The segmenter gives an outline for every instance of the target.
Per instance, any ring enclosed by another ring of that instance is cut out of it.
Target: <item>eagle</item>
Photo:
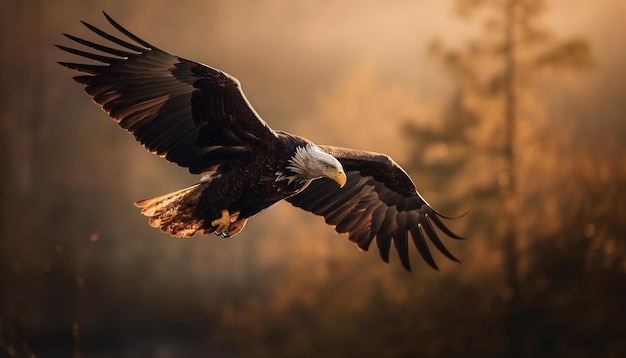
[[[426,239],[448,259],[460,262],[442,243],[438,230],[453,239],[463,239],[445,225],[441,218],[450,219],[432,208],[418,192],[412,180],[396,162],[384,154],[326,145],[318,145],[302,137],[270,128],[249,103],[237,78],[217,69],[170,54],[137,37],[103,12],[109,23],[127,39],[114,36],[82,20],[83,25],[103,39],[98,43],[67,34],[62,35],[80,45],[76,48],[56,45],[60,50],[97,62],[85,63],[57,62],[63,66],[80,72],[73,80],[85,86],[86,93],[121,127],[127,131],[150,152],[188,169],[191,174],[202,174],[199,183],[181,190],[134,203],[149,220],[149,224],[173,236],[182,237],[213,233],[224,238],[233,237],[243,229],[248,219],[281,200],[321,217],[340,234],[345,234],[362,250],[367,251],[374,239],[382,259],[388,263],[392,241],[404,269],[411,271],[409,256],[409,236],[426,263],[434,269],[438,269]]]

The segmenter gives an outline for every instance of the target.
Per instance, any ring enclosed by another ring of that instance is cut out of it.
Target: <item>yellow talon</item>
[[[227,209],[223,209],[222,212],[221,218],[215,220],[211,222],[211,226],[216,227],[215,232],[216,235],[220,236],[227,231],[227,230],[230,225],[231,224],[229,211]]]
[[[228,238],[233,236],[240,232],[243,228],[248,219],[243,219],[239,220],[240,211],[235,211],[231,215],[227,209],[223,209],[221,213],[221,217],[211,222],[211,226],[215,228],[215,234],[224,238]]]

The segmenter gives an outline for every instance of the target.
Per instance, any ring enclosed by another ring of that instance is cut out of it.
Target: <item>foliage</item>
[[[615,331],[622,331],[611,317],[597,312],[604,305],[617,317],[626,313],[618,298],[626,282],[624,266],[624,229],[618,222],[625,205],[617,199],[625,195],[620,182],[624,179],[620,164],[625,159],[620,152],[603,153],[575,142],[567,128],[557,127],[546,116],[539,89],[534,86],[533,77],[554,76],[554,71],[578,71],[592,67],[594,62],[588,42],[582,39],[557,40],[536,21],[546,5],[540,0],[490,1],[457,0],[459,14],[465,17],[484,15],[485,32],[478,38],[470,41],[464,49],[447,49],[440,40],[434,41],[431,47],[457,85],[456,91],[444,113],[440,125],[426,128],[408,123],[408,132],[415,144],[413,170],[455,191],[445,191],[450,201],[470,206],[471,225],[468,236],[479,241],[480,251],[500,258],[500,279],[485,279],[492,290],[501,288],[501,302],[491,301],[493,322],[503,328],[512,327],[502,338],[506,345],[498,348],[496,355],[537,356],[551,355],[584,356],[595,354],[618,356],[626,349],[618,340]],[[508,223],[504,189],[515,179],[517,183],[513,221],[521,240],[513,257],[504,244]],[[511,105],[518,120],[516,137],[507,139],[504,112]],[[597,250],[596,225],[601,225],[609,249]],[[507,140],[514,140],[515,171],[511,171],[506,152]],[[589,174],[599,167],[604,168],[605,179],[610,176],[611,185],[597,183],[599,177]],[[517,9],[513,24],[506,24],[505,7],[508,3]],[[505,50],[515,45],[512,73],[506,66]],[[514,80],[513,105],[507,97],[506,82]],[[595,287],[592,295],[579,295],[575,293],[588,285]],[[506,273],[508,265],[517,265],[514,283]],[[511,41],[503,35],[508,25],[517,30]],[[472,353],[478,356],[491,355],[482,347]],[[478,297],[476,302],[489,302],[490,297]],[[596,201],[603,202],[602,209],[593,209]],[[599,222],[614,222],[610,229]],[[601,277],[601,283],[594,281],[593,276]],[[449,205],[457,212],[459,205]],[[516,305],[506,305],[515,298]],[[594,192],[595,185],[604,189]],[[612,262],[602,266],[599,261]]]

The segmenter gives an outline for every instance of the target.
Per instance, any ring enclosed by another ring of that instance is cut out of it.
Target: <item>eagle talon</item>
[[[237,220],[231,224],[229,225],[227,233],[226,231],[227,237],[232,237],[241,231],[245,225],[248,219],[244,217],[244,219]]]
[[[231,214],[227,209],[223,209],[220,218],[215,220],[211,222],[211,226],[215,228],[215,235],[224,238],[229,238],[240,232],[248,219],[243,219],[239,220],[240,210],[235,211]]]
[[[227,232],[228,228],[231,224],[229,211],[227,209],[223,209],[220,218],[215,220],[211,222],[211,226],[216,228],[215,229],[215,234],[219,236],[221,236]]]

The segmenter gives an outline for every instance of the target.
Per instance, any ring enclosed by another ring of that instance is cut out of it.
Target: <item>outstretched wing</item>
[[[187,168],[193,173],[215,170],[221,165],[257,148],[269,145],[276,140],[276,135],[257,114],[246,99],[238,80],[219,70],[169,54],[142,40],[125,29],[104,13],[105,17],[117,30],[136,43],[130,43],[83,22],[88,29],[117,46],[111,47],[65,34],[70,39],[95,51],[86,51],[57,45],[61,50],[103,63],[99,65],[58,62],[64,66],[86,73],[73,79],[86,86],[86,92],[122,127],[134,135],[149,151]]]
[[[453,261],[459,262],[446,248],[440,239],[435,227],[454,239],[462,239],[445,226],[441,219],[442,215],[429,206],[416,190],[415,186],[405,171],[386,155],[328,146],[319,146],[324,150],[338,159],[343,166],[347,176],[347,183],[343,188],[339,188],[336,183],[328,179],[316,179],[302,192],[286,200],[295,206],[324,217],[327,224],[334,226],[337,233],[349,233],[349,239],[354,242],[363,250],[367,250],[375,238],[382,259],[387,263],[392,240],[404,268],[410,271],[409,252],[409,236],[425,261],[434,269],[438,269],[427,243],[427,238],[440,252]]]

